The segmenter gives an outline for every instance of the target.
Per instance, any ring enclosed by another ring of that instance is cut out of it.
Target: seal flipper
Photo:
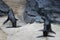
[[[56,34],[54,31],[50,30],[49,33],[53,33]],[[38,30],[41,31],[46,31],[44,30]],[[47,31],[48,31],[48,30],[47,29]]]
[[[17,18],[16,21],[18,20]]]
[[[51,30],[48,32],[52,33],[57,34],[53,31]]]
[[[7,20],[2,24],[4,24],[9,21],[9,18],[7,18]]]
[[[45,30],[44,29],[43,34],[42,36],[38,36],[37,38],[44,37],[55,37],[47,34],[49,34],[49,31]]]
[[[41,35],[43,36],[39,36],[36,38],[45,37],[54,37],[56,36],[46,35],[48,36]]]

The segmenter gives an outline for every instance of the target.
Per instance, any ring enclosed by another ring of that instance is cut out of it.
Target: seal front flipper
[[[9,18],[7,18],[7,19],[3,24],[7,23],[9,20]]]

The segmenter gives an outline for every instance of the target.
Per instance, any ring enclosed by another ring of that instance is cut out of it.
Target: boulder
[[[25,10],[23,14],[24,21],[27,23],[40,22],[44,22],[40,14],[42,13],[46,14],[45,13],[49,15],[50,19],[53,23],[60,23],[60,15],[59,17],[60,13],[60,1],[58,0],[25,0],[27,1]],[[41,9],[41,10],[40,11],[40,9]]]
[[[8,15],[7,14],[7,13],[9,10],[9,6],[2,0],[0,0],[0,16]]]

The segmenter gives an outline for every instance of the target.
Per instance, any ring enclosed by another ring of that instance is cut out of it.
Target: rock
[[[38,20],[35,20],[38,18],[39,18],[38,21],[40,21],[41,18],[37,12],[38,8],[36,1],[37,0],[27,0],[26,6],[24,14],[23,13],[24,21],[27,23],[32,23]]]
[[[44,13],[45,15],[45,13],[49,15],[50,16],[50,20],[55,23],[59,23],[58,22],[60,23],[59,18],[60,20],[60,15],[59,17],[60,13],[60,7],[59,9],[60,5],[60,1],[58,0],[27,0],[26,6],[23,16],[25,22],[28,23],[32,23],[37,21],[38,19],[38,22],[43,22],[42,17],[41,19],[41,15],[39,15],[39,14]],[[38,12],[39,9],[39,13]],[[43,10],[40,10],[41,9]],[[57,19],[57,20],[56,21],[56,19]]]
[[[0,0],[0,16],[8,15],[7,14],[7,13],[9,10],[9,6],[2,0]]]
[[[2,0],[0,0],[0,11],[7,12],[9,10],[9,6]]]

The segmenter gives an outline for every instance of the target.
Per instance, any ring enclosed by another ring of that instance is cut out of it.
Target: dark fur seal
[[[2,24],[4,24],[10,20],[12,23],[12,27],[16,27],[16,24],[17,20],[14,15],[13,11],[10,7],[9,13],[8,11],[8,16],[7,20]]]

